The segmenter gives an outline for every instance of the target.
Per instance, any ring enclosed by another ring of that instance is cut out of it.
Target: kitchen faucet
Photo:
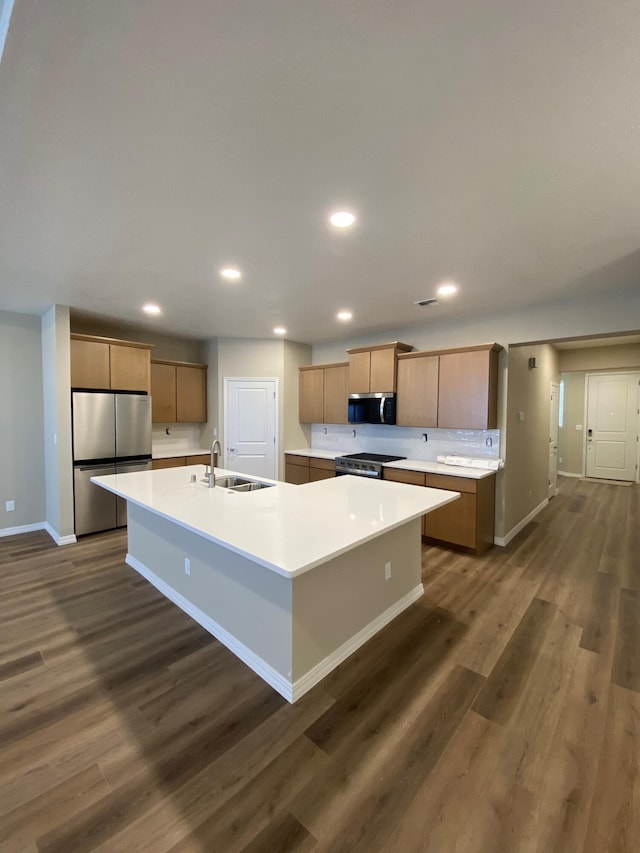
[[[220,442],[216,439],[214,439],[211,446],[210,453],[210,469],[207,475],[207,482],[208,488],[215,488],[214,458],[216,451],[221,457],[222,453]]]

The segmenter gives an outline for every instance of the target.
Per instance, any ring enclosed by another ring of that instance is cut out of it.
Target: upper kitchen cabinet
[[[324,383],[323,406],[323,422],[329,424],[348,424],[348,401],[349,369],[348,363],[324,367],[323,372]]]
[[[343,424],[348,422],[348,391],[349,365],[344,363],[325,365],[310,365],[299,368],[299,419],[301,423],[316,423]]]
[[[324,399],[324,377],[323,366],[311,366],[299,367],[299,422],[304,423],[322,423],[324,415],[323,411]]]
[[[438,428],[476,429],[495,429],[497,425],[497,397],[499,352],[503,348],[495,342],[479,346],[440,351],[439,357]]]
[[[351,349],[347,351],[349,355],[349,393],[363,393],[396,392],[397,357],[399,353],[412,351],[413,347],[399,342],[392,342],[375,346]]]
[[[136,342],[123,341],[88,335],[71,333],[71,387],[95,390],[136,391],[150,393],[150,352],[153,345]]]
[[[439,356],[420,353],[407,353],[398,356],[397,375],[397,405],[396,422],[397,426],[422,427],[436,427],[438,423]]]
[[[152,360],[151,367],[152,418],[154,423],[202,423],[207,421],[207,365],[160,360]]]

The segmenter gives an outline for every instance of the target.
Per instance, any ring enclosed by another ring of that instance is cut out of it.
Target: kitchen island
[[[319,481],[303,487],[277,482],[270,487],[244,493],[221,488],[208,489],[203,480],[203,465],[92,478],[94,482],[128,501],[128,563],[232,651],[290,702],[296,701],[353,652],[423,594],[421,578],[421,516],[460,497],[458,492],[415,488],[402,484],[349,476]],[[234,474],[216,469],[217,478]]]

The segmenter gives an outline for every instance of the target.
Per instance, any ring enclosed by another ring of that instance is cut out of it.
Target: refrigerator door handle
[[[114,468],[114,462],[98,464],[90,464],[86,465],[76,466],[76,470],[84,472],[89,471],[95,471],[104,469],[109,468]]]

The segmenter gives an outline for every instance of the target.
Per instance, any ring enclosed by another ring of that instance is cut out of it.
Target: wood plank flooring
[[[622,853],[640,850],[640,489],[560,478],[560,494],[508,547],[475,557],[423,546],[424,596],[293,707],[125,564],[126,534],[113,531],[58,549],[44,532],[0,539],[0,851],[203,853],[321,851],[468,853]]]

